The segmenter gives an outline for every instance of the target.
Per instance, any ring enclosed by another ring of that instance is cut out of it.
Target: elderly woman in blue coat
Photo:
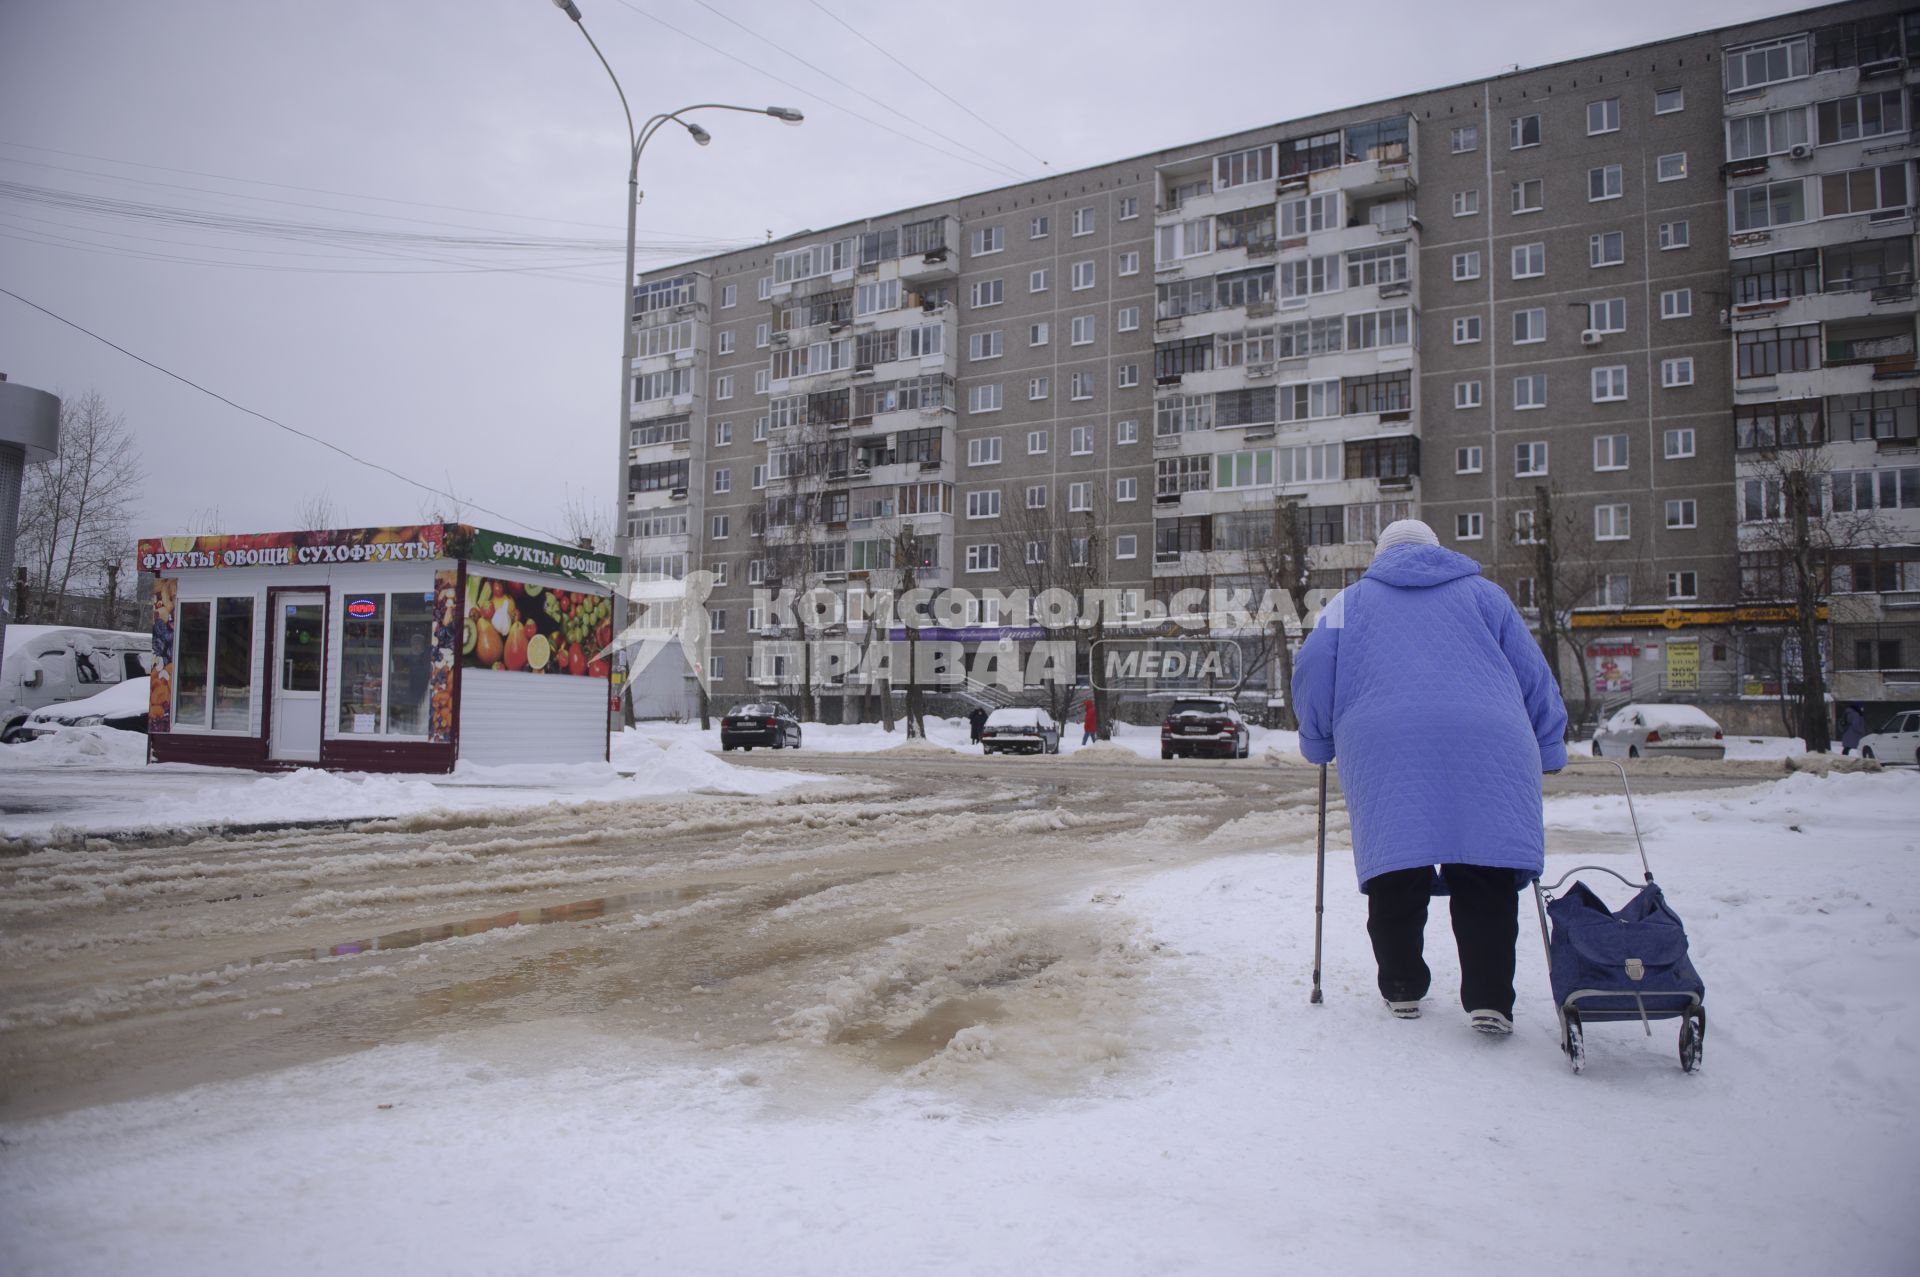
[[[1417,520],[1401,520],[1382,531],[1371,567],[1325,609],[1298,655],[1292,684],[1304,757],[1322,765],[1338,757],[1360,887],[1369,896],[1369,932],[1378,965],[1378,987],[1394,1015],[1414,1019],[1432,978],[1423,957],[1424,930],[1437,872],[1447,894],[1461,966],[1461,1001],[1475,1028],[1494,1035],[1511,1032],[1519,889],[1544,868],[1541,774],[1565,766],[1565,707],[1554,676],[1514,605],[1475,560],[1440,547],[1432,530]]]

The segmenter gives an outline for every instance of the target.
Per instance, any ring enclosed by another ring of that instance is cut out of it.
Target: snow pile
[[[1138,764],[1146,760],[1146,755],[1140,750],[1118,740],[1108,740],[1075,747],[1068,751],[1068,761],[1074,762]],[[1154,759],[1158,757],[1157,737],[1154,742]]]
[[[0,746],[0,772],[55,769],[92,766],[139,767],[146,762],[147,736],[138,732],[96,726],[67,728],[15,744]]]
[[[1876,760],[1854,755],[1820,754],[1802,753],[1785,757],[1782,761],[1784,770],[1790,773],[1810,773],[1818,775],[1833,773],[1871,773],[1883,770],[1882,764]]]

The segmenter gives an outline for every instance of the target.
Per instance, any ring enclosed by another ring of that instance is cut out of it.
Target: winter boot
[[[1387,1004],[1390,1011],[1395,1017],[1408,1020],[1420,1018],[1421,1013],[1419,1000],[1394,1000],[1388,999]]]
[[[1512,1025],[1509,1017],[1495,1010],[1484,1009],[1470,1012],[1470,1024],[1478,1032],[1491,1036],[1506,1036],[1512,1034]]]

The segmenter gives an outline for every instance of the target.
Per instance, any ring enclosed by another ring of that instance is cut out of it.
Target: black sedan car
[[[736,747],[748,750],[760,745],[775,748],[801,748],[802,730],[799,721],[785,706],[772,702],[743,704],[734,707],[721,720],[721,740],[723,751],[733,751]]]

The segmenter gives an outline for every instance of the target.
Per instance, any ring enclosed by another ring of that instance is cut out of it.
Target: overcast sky
[[[0,285],[242,404],[535,527],[558,531],[569,495],[612,509],[625,130],[612,88],[584,40],[549,0],[77,0],[0,3]],[[640,239],[648,244],[745,243],[1043,175],[1067,170],[1323,110],[1791,10],[1765,0],[1488,0],[1471,4],[1384,0],[1356,7],[1219,0],[1192,6],[1144,2],[903,4],[895,0],[578,0],[640,116],[704,100],[797,105],[809,118],[797,129],[754,116],[709,115],[710,148],[663,133],[643,158]],[[143,531],[280,529],[309,495],[326,494],[344,525],[413,521],[433,499],[189,389],[0,295],[0,373],[61,394],[99,389],[131,425],[151,479],[135,524]],[[365,240],[368,231],[503,238],[505,247]],[[140,218],[71,208],[72,195],[137,203]],[[890,51],[965,107],[944,98],[873,47]],[[180,224],[179,210],[218,214],[216,226]],[[261,219],[263,235],[238,230],[234,217]]]

